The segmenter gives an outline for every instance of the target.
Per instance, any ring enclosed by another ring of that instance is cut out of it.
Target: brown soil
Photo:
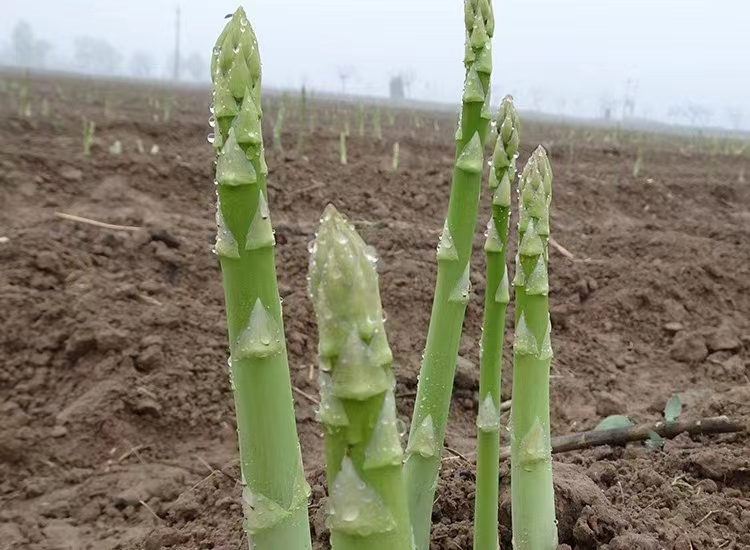
[[[163,110],[150,104],[172,93],[160,88],[61,79],[32,82],[35,112],[46,97],[52,114],[19,118],[12,86],[0,99],[0,351],[0,549],[240,549],[243,544],[233,408],[227,372],[223,299],[217,261],[210,251],[213,233],[212,149],[206,144],[208,92],[180,90],[172,122],[156,121]],[[750,418],[750,189],[738,176],[750,172],[750,159],[715,143],[529,123],[524,126],[522,161],[539,141],[548,146],[556,169],[553,235],[576,259],[550,252],[555,355],[552,384],[553,432],[560,434],[591,428],[605,415],[624,412],[639,421],[657,420],[670,394],[680,392],[689,417],[726,414],[746,423]],[[355,220],[379,253],[382,291],[396,363],[400,417],[408,421],[429,316],[435,271],[434,251],[447,201],[453,153],[450,115],[398,111],[395,127],[383,115],[384,142],[358,136],[352,108],[348,166],[339,165],[337,147],[342,107],[321,103],[315,105],[317,128],[298,154],[295,131],[284,133],[287,153],[268,152],[270,199],[277,239],[277,255],[301,442],[313,498],[309,511],[318,549],[328,548],[323,516],[326,498],[321,433],[309,396],[317,392],[311,369],[315,361],[316,329],[305,291],[307,248],[320,213],[329,200]],[[555,457],[560,543],[574,549],[750,549],[750,453],[747,434],[676,438],[660,450],[604,447]],[[475,295],[468,309],[446,445],[465,458],[447,453],[434,512],[433,550],[471,549],[474,484],[473,464],[483,266],[478,230],[473,279]],[[503,465],[500,523],[503,549],[510,549],[508,471]],[[94,155],[87,159],[81,153],[81,116],[97,121]],[[118,232],[58,218],[57,211],[142,229]],[[392,142],[401,143],[400,172],[390,172]],[[632,176],[639,145],[647,150],[642,173]],[[114,140],[121,140],[124,153],[117,158],[106,151]],[[505,368],[503,394],[509,399],[511,368]]]

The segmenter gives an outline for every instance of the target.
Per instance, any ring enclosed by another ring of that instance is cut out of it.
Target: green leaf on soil
[[[677,421],[682,411],[682,403],[679,394],[673,394],[667,402],[664,411],[664,417],[667,422],[672,422]]]
[[[646,447],[652,450],[657,450],[662,448],[665,444],[665,440],[660,435],[653,431],[648,432],[648,438],[645,442]]]
[[[628,428],[634,426],[635,424],[630,418],[624,415],[611,415],[602,420],[595,428],[596,431],[600,431],[624,428]]]

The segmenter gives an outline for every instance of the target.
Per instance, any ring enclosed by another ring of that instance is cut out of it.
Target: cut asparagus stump
[[[549,292],[548,271],[548,245],[550,229],[549,211],[550,207],[552,174],[547,155],[540,146],[532,155],[524,170],[519,183],[519,241],[514,282],[516,304],[515,318],[514,361],[511,418],[511,476],[513,545],[515,550],[556,550],[558,542],[552,479],[549,397],[549,375],[552,352],[548,297]]]
[[[217,234],[215,248],[222,270],[231,357],[230,362],[231,385],[234,393],[239,441],[246,532],[253,550],[309,550],[311,546],[307,509],[309,489],[305,479],[297,436],[290,378],[274,261],[274,237],[269,215],[261,123],[261,74],[257,40],[243,10],[239,7],[221,34],[213,51],[211,72],[214,85],[213,122],[215,129],[212,141],[217,151],[216,181],[217,187]]]
[[[312,251],[309,278],[309,292],[317,317],[319,332],[319,379],[320,399],[319,420],[325,427],[326,456],[329,491],[327,524],[331,531],[331,542],[334,550],[412,550],[412,536],[402,472],[403,455],[397,421],[393,390],[395,383],[391,369],[392,355],[386,338],[373,249],[367,246],[348,221],[329,205],[324,212]]]
[[[447,217],[437,252],[438,266],[436,288],[407,449],[405,475],[416,546],[420,550],[428,550],[432,508],[437,481],[464,316],[470,293],[469,266],[484,162],[483,151],[490,115],[489,102],[491,63],[491,38],[494,28],[494,18],[489,0],[465,0],[466,47],[464,60],[466,72],[461,114],[456,139],[455,166]]]
[[[506,262],[507,242],[510,214],[510,191],[516,172],[515,166],[519,140],[519,123],[512,100],[509,96],[504,99],[498,112],[496,128],[497,136],[489,177],[489,186],[492,197],[492,214],[488,225],[485,244],[486,270],[485,306],[480,358],[479,409],[477,420],[477,464],[474,529],[474,550],[498,550],[498,492],[500,436],[501,367],[506,311],[510,297]]]

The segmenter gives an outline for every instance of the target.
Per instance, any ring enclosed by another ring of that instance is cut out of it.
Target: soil
[[[214,204],[212,149],[206,143],[209,91],[63,78],[32,80],[32,117],[18,116],[16,75],[2,74],[0,104],[0,549],[233,550],[248,546],[243,539],[233,405],[229,383],[223,299],[218,262],[212,253]],[[658,421],[669,396],[680,393],[686,418],[726,414],[743,423],[750,421],[750,189],[743,176],[750,173],[750,156],[717,140],[627,133],[603,128],[529,122],[524,125],[521,162],[539,142],[547,146],[556,170],[552,236],[575,257],[551,249],[551,297],[555,355],[551,385],[553,433],[562,434],[593,428],[607,414],[626,414],[638,421]],[[356,105],[319,101],[313,104],[315,128],[298,151],[294,96],[290,96],[284,153],[273,151],[267,127],[270,198],[299,432],[307,475],[313,489],[310,514],[317,549],[328,548],[324,516],[326,494],[320,426],[314,420],[316,325],[306,294],[307,247],[324,206],[330,201],[356,221],[365,239],[376,247],[398,383],[399,417],[408,422],[430,311],[435,272],[434,250],[447,202],[453,154],[452,113],[394,110],[396,124],[390,125],[383,106],[383,141],[357,134]],[[680,436],[656,450],[637,444],[556,455],[554,469],[561,549],[750,549],[750,450],[747,433],[714,436]],[[481,234],[478,230],[472,280],[475,294],[468,308],[442,472],[433,517],[432,550],[471,549],[479,343],[484,285]],[[501,548],[511,549],[508,464],[501,467]],[[347,166],[338,162],[338,142],[345,109],[351,122]],[[81,119],[97,122],[93,155],[83,157]],[[60,212],[137,229],[115,230],[59,218]],[[401,143],[399,172],[390,171],[393,141]],[[162,121],[166,97],[176,97],[171,120]],[[504,398],[510,398],[512,368],[504,368]],[[639,148],[645,151],[640,174],[632,174]],[[279,98],[270,98],[265,112],[272,121]],[[116,139],[122,143],[122,155],[107,152]],[[43,99],[51,112],[40,117]],[[480,218],[487,219],[486,196]]]

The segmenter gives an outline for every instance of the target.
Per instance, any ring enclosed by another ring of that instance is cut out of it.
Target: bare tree
[[[731,124],[734,130],[739,130],[742,126],[744,115],[743,111],[739,106],[735,106],[727,109],[727,117]]]
[[[140,78],[149,78],[152,73],[154,65],[153,59],[147,52],[139,51],[133,54],[130,65],[130,71],[133,76]]]
[[[713,111],[706,106],[695,103],[688,103],[681,106],[672,106],[668,111],[669,117],[678,121],[683,119],[689,126],[696,127],[704,126],[709,123],[713,116]]]
[[[686,117],[690,123],[691,126],[704,126],[708,124],[713,116],[712,110],[706,106],[694,103],[688,103],[685,107],[685,111]]]
[[[639,83],[633,79],[629,79],[626,83],[625,97],[623,101],[623,119],[631,118],[635,115],[636,99],[638,91]]]
[[[416,81],[416,77],[412,70],[408,70],[410,71],[405,71],[401,73],[401,77],[404,85],[405,94],[406,98],[411,96],[412,87]]]
[[[600,107],[601,115],[604,120],[611,120],[615,116],[615,112],[617,107],[617,102],[608,95],[605,94],[600,97]]]
[[[20,21],[14,29],[11,40],[12,44],[12,55],[14,63],[19,66],[26,67],[43,67],[48,53],[51,48],[50,44],[45,41],[36,39],[29,23],[25,21]]]
[[[349,79],[354,76],[355,70],[351,67],[347,66],[345,67],[338,67],[337,72],[338,76],[341,81],[341,89],[342,93],[346,94],[346,84]]]
[[[104,40],[86,36],[75,38],[74,45],[74,57],[77,67],[86,72],[109,75],[116,74],[120,67],[122,61],[122,57],[113,46]]]
[[[397,100],[401,100],[405,98],[405,92],[403,78],[400,74],[395,76],[391,77],[389,84],[389,94],[391,99]]]

